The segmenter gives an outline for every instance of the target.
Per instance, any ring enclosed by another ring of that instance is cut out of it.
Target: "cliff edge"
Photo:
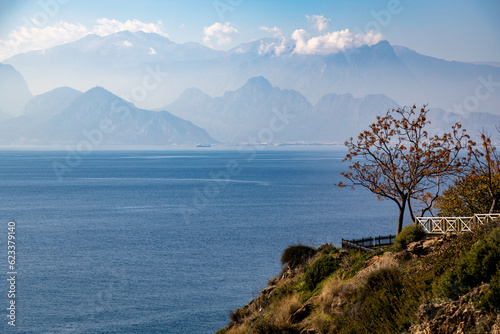
[[[500,333],[500,223],[498,220],[471,232],[436,236],[423,235],[414,231],[417,227],[412,226],[405,228],[391,248],[369,254],[356,251],[346,251],[327,244],[314,248],[303,245],[294,245],[287,248],[282,255],[283,270],[278,276],[269,280],[268,286],[261,291],[260,295],[245,306],[230,313],[231,322],[217,333],[384,333],[428,334],[433,333]]]

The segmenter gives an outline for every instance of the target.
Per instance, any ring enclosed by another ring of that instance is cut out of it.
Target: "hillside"
[[[285,250],[282,260],[286,265],[278,277],[272,278],[259,296],[243,307],[231,312],[231,323],[217,334],[244,333],[396,333],[422,334],[427,333],[500,333],[500,220],[471,232],[458,235],[424,236],[413,226],[405,228],[391,249],[368,254],[357,251],[345,251],[326,244],[316,249],[303,245],[291,246]]]

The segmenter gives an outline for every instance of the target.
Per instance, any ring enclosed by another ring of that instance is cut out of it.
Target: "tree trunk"
[[[494,211],[496,204],[496,198],[493,198],[492,204],[490,208],[489,214],[495,213],[494,212]]]
[[[397,235],[401,232],[403,224],[405,208],[406,208],[406,201],[407,201],[406,197],[403,197],[401,205],[399,207],[399,213],[397,231]]]
[[[410,217],[412,221],[412,223],[415,219],[415,218],[411,204],[410,199],[410,198],[407,199],[409,212],[410,213]],[[420,215],[423,216],[423,213]]]

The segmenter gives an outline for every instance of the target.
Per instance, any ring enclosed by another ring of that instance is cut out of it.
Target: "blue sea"
[[[284,148],[253,149],[181,148],[159,151],[98,151],[83,155],[66,151],[0,151],[0,254],[3,278],[0,287],[0,333],[212,333],[229,324],[229,312],[248,303],[281,270],[280,257],[285,246],[299,242],[314,246],[329,242],[339,246],[341,239],[394,234],[398,208],[391,202],[379,202],[373,194],[361,189],[352,190],[335,188],[335,183],[341,180],[340,171],[347,169],[341,162],[346,152],[339,148]],[[8,325],[9,292],[7,253],[8,221],[15,221],[16,263],[16,327]]]

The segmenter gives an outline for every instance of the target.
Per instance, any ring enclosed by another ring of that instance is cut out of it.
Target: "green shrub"
[[[466,257],[460,264],[459,269],[459,280],[465,285],[472,287],[479,286],[482,282],[486,283],[490,281],[491,277],[496,273],[498,264],[500,263],[500,230],[498,229],[491,233],[483,240],[473,245]]]
[[[500,267],[499,267],[496,274],[491,278],[489,288],[481,298],[480,301],[480,307],[490,312],[495,313],[500,313]]]
[[[419,295],[411,293],[411,284],[405,281],[403,273],[396,267],[389,267],[372,271],[367,277],[365,283],[358,287],[356,294],[350,302],[343,315],[337,319],[337,333],[399,333],[406,332],[414,319],[418,307],[421,303]]]
[[[336,270],[338,269],[339,265],[337,260],[330,255],[324,255],[313,263],[313,264],[306,272],[304,276],[305,287],[311,291],[315,289],[317,285],[325,279]]]
[[[461,260],[456,267],[448,270],[439,280],[434,286],[434,290],[437,295],[448,298],[455,299],[481,284],[490,282],[497,272],[499,267],[500,259],[500,229],[496,229],[474,244]]]
[[[406,249],[407,245],[411,243],[419,240],[423,238],[426,234],[423,229],[421,225],[410,224],[405,227],[395,238],[393,247],[395,251],[401,251]]]
[[[296,267],[303,264],[310,258],[316,254],[316,250],[311,247],[300,244],[292,245],[286,248],[283,253],[281,259],[281,264],[283,265],[287,264],[292,268]]]
[[[453,299],[457,299],[463,292],[467,290],[467,287],[462,284],[459,280],[455,269],[450,269],[433,282],[432,289],[435,296]]]

